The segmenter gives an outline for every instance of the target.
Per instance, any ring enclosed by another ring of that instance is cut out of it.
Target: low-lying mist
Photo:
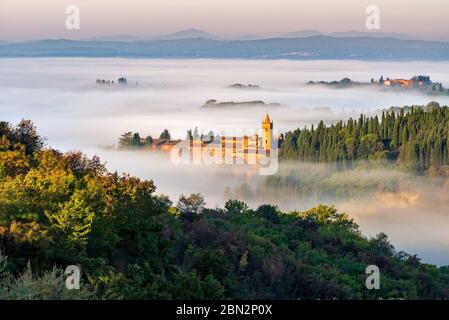
[[[200,193],[205,197],[208,207],[222,207],[228,199],[239,199],[248,203],[250,207],[255,208],[262,204],[272,204],[287,212],[295,210],[306,210],[318,204],[334,205],[339,211],[346,213],[358,223],[365,236],[374,236],[381,232],[386,233],[397,249],[416,254],[425,261],[440,265],[449,265],[449,209],[449,178],[420,176],[404,171],[395,165],[382,163],[359,163],[352,169],[338,170],[335,164],[316,164],[293,162],[281,162],[277,174],[272,176],[259,176],[257,167],[238,165],[175,165],[171,163],[168,154],[139,151],[124,151],[97,149],[88,149],[87,153],[91,155],[96,154],[107,161],[108,169],[128,173],[148,179],[152,179],[157,187],[157,193],[168,195],[175,204],[180,194]]]
[[[138,131],[143,136],[150,135],[157,137],[166,127],[174,137],[185,138],[186,130],[197,126],[204,129],[258,129],[265,113],[269,112],[276,128],[281,132],[317,123],[322,120],[328,123],[389,107],[426,103],[436,98],[410,92],[379,92],[372,88],[347,88],[342,90],[305,85],[310,80],[317,81],[322,80],[329,81],[349,77],[356,81],[367,81],[382,76],[409,78],[416,74],[429,74],[433,80],[449,85],[449,63],[414,62],[402,63],[347,61],[261,61],[239,60],[154,60],[112,59],[0,59],[0,109],[3,120],[16,122],[22,118],[32,119],[51,145],[66,150],[90,146],[114,144],[121,133],[128,131]],[[279,103],[287,107],[270,107],[209,110],[201,107],[207,99],[237,102],[259,100],[269,103]],[[260,90],[237,89],[228,87],[235,83],[260,85]],[[114,80],[115,85],[97,85],[96,79]],[[125,76],[128,81],[126,86],[117,85],[117,78]],[[443,105],[449,103],[449,97],[438,97],[438,101]]]
[[[339,211],[346,213],[357,222],[366,236],[373,236],[380,232],[386,233],[394,245],[401,250],[416,254],[425,261],[443,265],[449,264],[449,189],[449,178],[419,176],[411,172],[402,171],[398,166],[382,164],[360,164],[349,170],[338,170],[334,164],[281,163],[277,174],[266,178],[263,182],[246,181],[236,187],[228,189],[225,193],[228,197],[244,200],[254,206],[261,203],[269,203],[280,206],[282,210],[305,210],[318,204],[334,205]]]
[[[259,129],[266,112],[269,112],[275,128],[281,132],[315,124],[322,120],[329,123],[394,106],[425,104],[433,99],[444,105],[449,104],[449,97],[434,98],[416,93],[381,92],[367,88],[335,89],[305,85],[307,81],[330,81],[348,77],[356,81],[368,81],[381,76],[395,78],[408,78],[420,74],[429,74],[433,80],[449,87],[449,63],[414,62],[309,61],[176,60],[78,59],[0,59],[0,120],[16,122],[23,118],[32,119],[41,134],[47,138],[47,144],[63,151],[80,150],[91,156],[97,154],[106,162],[109,170],[129,173],[147,179],[153,179],[157,187],[157,192],[167,194],[174,201],[182,194],[198,192],[203,194],[209,207],[222,206],[229,197],[240,198],[255,207],[262,203],[277,204],[283,211],[307,209],[319,203],[332,204],[355,219],[365,234],[370,236],[380,232],[386,232],[398,249],[416,253],[426,261],[438,264],[449,264],[449,210],[448,183],[434,178],[419,177],[396,168],[364,165],[353,170],[341,172],[331,165],[282,163],[276,176],[260,177],[256,168],[239,166],[173,165],[167,155],[148,152],[130,152],[101,149],[98,145],[116,145],[120,135],[126,131],[139,132],[142,137],[149,135],[158,138],[163,129],[167,128],[174,138],[185,138],[187,130],[198,126],[200,131],[236,129]],[[209,99],[234,102],[261,100],[267,103],[278,103],[284,106],[219,109],[200,108]],[[123,76],[127,78],[128,85],[97,85],[96,79],[116,80]],[[259,90],[229,88],[236,83],[260,85]]]

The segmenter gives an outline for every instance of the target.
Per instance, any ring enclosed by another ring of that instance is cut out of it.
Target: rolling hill
[[[43,40],[18,43],[7,43],[0,46],[0,57],[131,57],[144,58],[207,58],[272,59],[312,60],[321,59],[325,60],[336,59],[369,60],[429,60],[438,61],[449,60],[449,43],[435,41],[409,40],[393,38],[361,37],[336,37],[320,35],[300,38],[277,38],[254,40],[240,40],[242,41],[209,39],[201,37],[165,40],[133,41],[84,41],[59,39],[61,40]]]

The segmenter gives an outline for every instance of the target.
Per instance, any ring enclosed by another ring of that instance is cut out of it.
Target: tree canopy
[[[276,207],[265,205],[252,209],[239,200],[230,200],[221,208],[207,209],[202,195],[181,196],[176,207],[167,197],[154,194],[156,189],[152,181],[108,172],[97,157],[89,159],[80,153],[62,153],[52,149],[40,149],[34,132],[24,133],[19,140],[7,130],[2,129],[0,159],[0,299],[93,299],[108,298],[131,299],[375,299],[383,298],[432,299],[449,299],[449,269],[445,267],[438,268],[421,262],[418,257],[395,251],[384,234],[371,238],[364,237],[352,219],[330,206],[318,206],[304,212],[282,212]],[[73,264],[82,266],[82,290],[70,293],[64,287],[62,269]],[[373,263],[381,269],[381,290],[365,289],[365,268]],[[2,123],[2,128],[11,128],[9,124]],[[36,148],[25,148],[27,143]]]
[[[346,122],[340,121],[327,127],[322,120],[317,127],[313,126],[309,129],[299,129],[287,133],[281,143],[280,155],[282,159],[297,160],[311,162],[335,162],[340,165],[350,167],[355,160],[390,160],[421,172],[449,165],[449,151],[448,147],[449,131],[449,108],[440,106],[434,103],[424,107],[400,108],[399,111],[395,110],[382,112],[381,120],[378,116],[370,117],[362,115],[357,119],[350,119]]]

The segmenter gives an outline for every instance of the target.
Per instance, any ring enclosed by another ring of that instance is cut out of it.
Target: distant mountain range
[[[214,35],[208,32],[196,29],[188,29],[166,35],[158,36],[150,38],[150,40],[172,40],[187,39],[200,38],[218,40],[222,40],[222,38]]]
[[[224,40],[224,38],[214,35],[208,32],[196,29],[187,29],[183,30],[169,34],[150,37],[138,37],[126,35],[119,35],[99,37],[93,37],[80,40],[89,41],[123,41],[127,42],[142,41],[170,40],[190,39],[199,38],[218,40]]]
[[[315,36],[321,36],[342,37],[346,37],[350,38],[355,37],[365,37],[386,38],[406,39],[409,40],[413,39],[415,40],[419,40],[418,38],[407,35],[406,34],[389,32],[370,32],[352,31],[325,33],[315,30],[303,30],[301,31],[297,31],[288,33],[280,36],[280,38],[299,38]]]
[[[164,58],[228,58],[251,59],[291,59],[298,60],[331,59],[384,60],[449,60],[449,43],[443,42],[400,38],[401,34],[355,32],[335,33],[331,35],[315,34],[319,31],[308,30],[290,33],[278,38],[258,39],[256,35],[249,35],[243,38],[235,40],[222,39],[204,31],[191,29],[168,35],[144,39],[124,35],[100,38],[93,38],[82,40],[39,40],[16,43],[6,43],[0,42],[0,57],[111,57]]]
[[[95,41],[143,41],[166,40],[172,40],[187,39],[200,38],[216,40],[255,40],[275,38],[300,38],[314,36],[350,37],[374,37],[381,38],[390,37],[400,39],[411,39],[420,40],[415,37],[400,33],[371,31],[371,32],[352,31],[325,33],[315,30],[306,30],[296,31],[272,37],[263,36],[254,34],[250,34],[236,37],[221,37],[199,29],[187,29],[169,34],[150,37],[138,37],[127,35],[120,35],[100,37],[94,37],[80,40]]]

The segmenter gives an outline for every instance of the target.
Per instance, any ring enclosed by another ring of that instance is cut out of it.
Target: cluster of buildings
[[[391,79],[387,78],[386,80],[383,80],[382,84],[387,87],[391,87],[398,86],[407,88],[428,86],[432,85],[432,82],[428,76],[416,76],[410,79]]]
[[[183,141],[179,139],[178,140],[162,139],[153,139],[153,141],[150,146],[150,150],[155,151],[167,151],[167,152],[171,151],[171,149]],[[141,144],[144,146],[146,142],[144,138],[141,138]]]
[[[402,79],[388,79],[384,81],[383,85],[387,87],[397,86],[408,87],[412,87],[414,86],[414,82],[412,80]]]
[[[205,141],[201,139],[174,140],[166,139],[154,139],[149,149],[154,151],[175,152],[180,157],[186,157],[192,161],[196,158],[206,156],[212,158],[226,160],[230,159],[234,161],[238,161],[249,164],[257,164],[262,156],[269,157],[273,147],[276,142],[273,137],[273,123],[268,114],[262,122],[261,136],[258,134],[239,136],[223,136],[211,137],[210,141]]]

